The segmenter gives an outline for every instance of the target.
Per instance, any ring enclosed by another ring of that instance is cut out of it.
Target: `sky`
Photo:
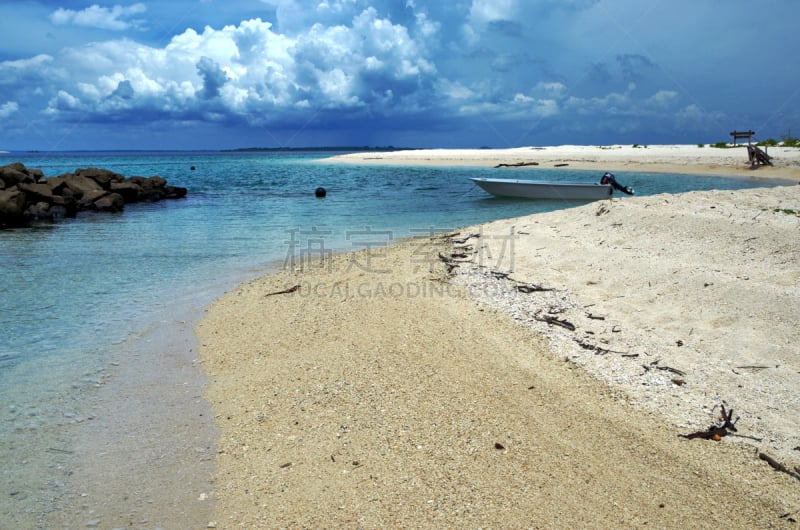
[[[221,149],[252,147],[379,146],[464,148],[562,145],[691,144],[727,141],[731,131],[752,129],[761,140],[800,133],[799,0],[549,0],[233,0],[87,1],[0,0],[0,150]]]

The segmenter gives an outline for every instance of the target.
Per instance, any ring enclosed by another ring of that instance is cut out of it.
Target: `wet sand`
[[[113,374],[88,401],[85,416],[74,428],[52,480],[58,485],[43,528],[204,528],[212,517],[214,490],[213,478],[217,432],[208,403],[204,397],[205,378],[197,365],[197,351],[190,312],[172,315],[120,346],[121,353],[108,371]]]

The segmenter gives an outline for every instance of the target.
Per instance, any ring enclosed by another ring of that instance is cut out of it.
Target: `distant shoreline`
[[[380,146],[324,146],[320,147],[251,147],[224,149],[105,149],[91,150],[87,149],[69,150],[39,150],[35,149],[11,150],[0,150],[0,155],[37,155],[60,154],[113,153],[221,153],[274,152],[377,152],[412,151],[419,148],[408,147]]]
[[[382,152],[413,151],[419,148],[386,146],[324,146],[322,147],[256,147],[227,149],[221,151],[223,152]]]
[[[796,183],[800,180],[800,149],[791,147],[769,147],[768,152],[772,159],[774,166],[761,166],[751,170],[746,149],[732,148],[701,147],[697,145],[607,146],[564,146],[526,147],[503,149],[425,149],[409,151],[351,153],[324,159],[326,163],[344,163],[368,165],[406,165],[494,167],[503,164],[524,164],[528,168],[535,165],[537,169],[569,169],[603,171],[693,174],[778,180]]]

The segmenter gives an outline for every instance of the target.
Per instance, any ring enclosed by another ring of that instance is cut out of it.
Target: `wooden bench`
[[[735,147],[736,145],[737,139],[747,139],[749,145],[752,137],[754,136],[755,132],[751,130],[746,131],[734,131],[729,134],[733,137],[733,143]]]

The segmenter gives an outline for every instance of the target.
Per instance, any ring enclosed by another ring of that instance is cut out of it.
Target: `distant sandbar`
[[[503,149],[433,149],[384,152],[358,152],[327,158],[325,162],[380,165],[419,165],[492,167],[500,165],[536,166],[542,169],[569,168],[583,170],[693,174],[726,176],[794,181],[800,180],[800,149],[789,147],[771,147],[766,149],[774,165],[751,168],[746,147],[727,148],[701,147],[697,145],[605,146],[566,146],[526,147]]]

